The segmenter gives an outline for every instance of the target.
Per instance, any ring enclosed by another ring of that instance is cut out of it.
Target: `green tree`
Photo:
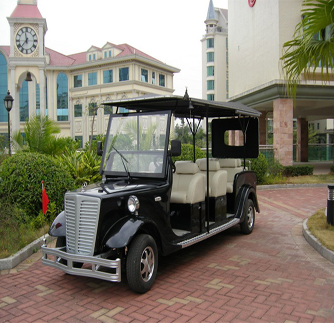
[[[283,44],[283,55],[281,59],[283,62],[283,70],[286,83],[287,94],[295,99],[297,86],[300,81],[301,74],[304,73],[306,78],[312,78],[315,72],[317,67],[321,67],[321,79],[324,83],[329,80],[330,73],[333,69],[334,61],[334,0],[304,0],[302,12],[303,20],[296,26],[294,35],[292,40],[288,41]]]

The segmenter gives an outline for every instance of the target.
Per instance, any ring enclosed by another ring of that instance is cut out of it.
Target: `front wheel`
[[[135,237],[132,242],[130,246],[127,258],[126,266],[127,278],[130,288],[134,291],[138,293],[144,293],[148,291],[152,286],[155,280],[157,272],[158,264],[158,253],[156,244],[154,239],[150,235],[142,234]]]
[[[245,234],[250,234],[253,230],[255,222],[255,209],[253,201],[250,199],[248,199],[245,206],[245,212],[246,212],[244,221],[240,224],[240,228],[242,233]]]

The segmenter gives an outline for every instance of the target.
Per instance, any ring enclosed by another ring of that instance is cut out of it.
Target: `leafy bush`
[[[334,173],[334,165],[331,165],[330,170],[331,173]]]
[[[255,172],[257,177],[257,183],[259,184],[263,184],[266,182],[266,178],[268,171],[268,163],[265,156],[261,153],[260,153],[258,157],[259,158],[253,159],[251,161],[251,170]]]
[[[99,170],[101,161],[101,157],[97,156],[96,152],[90,152],[89,150],[85,150],[80,152],[76,151],[72,151],[66,148],[62,156],[58,157],[58,159],[67,169],[70,174],[74,180],[76,186],[80,186],[83,182],[93,183],[101,181],[101,175],[99,174]]]
[[[284,173],[283,171],[284,176],[291,177],[298,176],[313,175],[314,166],[312,165],[299,165],[297,166],[285,166],[284,169]]]
[[[0,166],[0,198],[6,199],[9,203],[16,204],[26,212],[27,216],[31,219],[35,218],[39,213],[42,207],[42,191],[41,184],[43,180],[46,189],[50,202],[55,203],[55,214],[64,209],[64,193],[68,190],[75,189],[74,181],[70,175],[60,162],[49,156],[37,153],[18,153],[4,160]]]
[[[189,144],[182,144],[181,147],[181,155],[177,157],[174,157],[172,158],[174,162],[180,160],[188,160],[193,161],[193,154],[194,156],[193,149],[193,145]],[[195,147],[195,160],[201,158],[205,158],[206,156],[205,152],[201,151],[202,150],[198,147]]]

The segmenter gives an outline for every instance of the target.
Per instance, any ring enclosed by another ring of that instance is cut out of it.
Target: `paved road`
[[[206,241],[159,260],[159,271],[157,280],[151,291],[143,295],[134,294],[125,283],[111,283],[89,278],[70,276],[49,267],[42,266],[39,252],[11,271],[2,271],[0,277],[0,322],[253,322],[334,322],[334,265],[323,258],[309,246],[302,236],[302,222],[318,209],[327,206],[327,187],[290,189],[260,190],[258,195],[262,213],[257,215],[255,231],[249,236],[240,235],[238,228],[233,228]]]

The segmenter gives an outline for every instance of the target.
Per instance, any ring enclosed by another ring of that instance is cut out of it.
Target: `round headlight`
[[[137,197],[132,195],[133,196],[129,196],[128,203],[128,210],[132,213],[139,209],[140,204],[138,199]]]

